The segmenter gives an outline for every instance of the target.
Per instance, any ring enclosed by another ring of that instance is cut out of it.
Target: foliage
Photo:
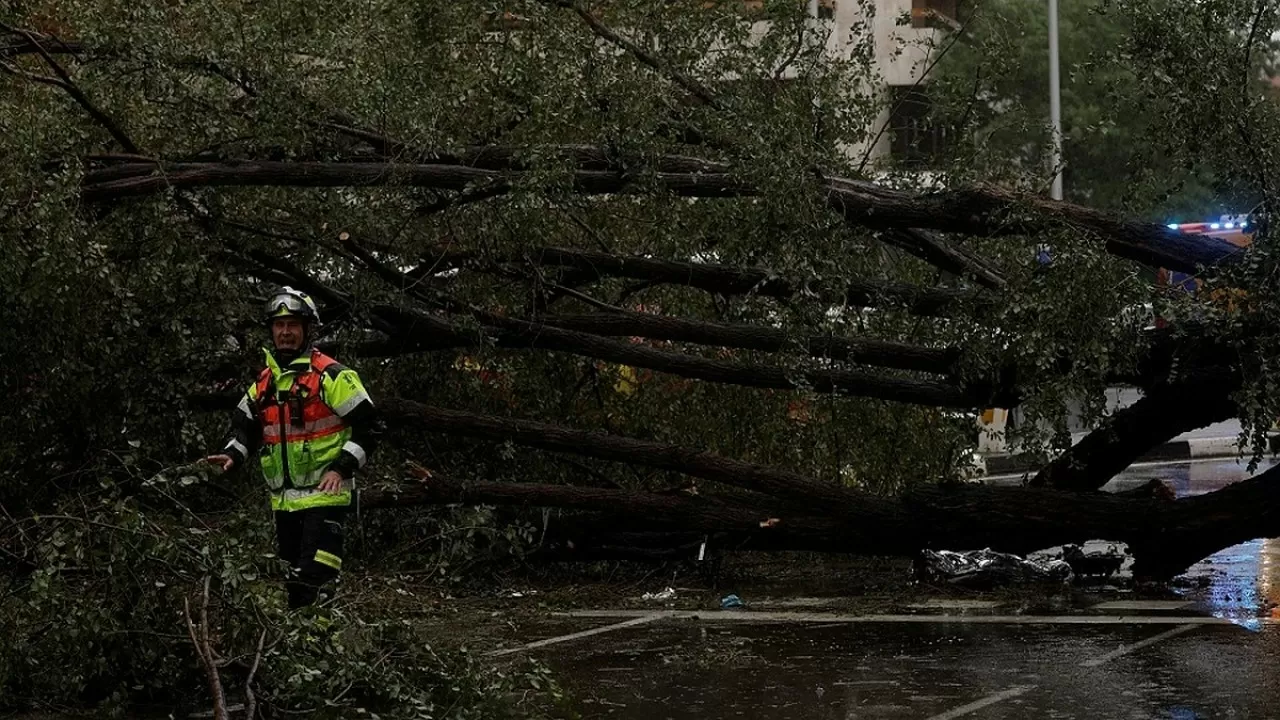
[[[81,495],[73,505],[12,525],[0,539],[6,549],[28,555],[36,566],[23,578],[11,578],[0,619],[0,692],[6,708],[88,704],[121,716],[133,708],[185,706],[190,712],[203,701],[189,691],[208,687],[184,621],[184,601],[191,603],[193,620],[198,626],[200,578],[213,578],[210,627],[214,652],[236,661],[220,671],[230,700],[237,701],[256,655],[259,634],[266,639],[253,685],[259,706],[270,715],[304,710],[316,717],[470,718],[535,715],[560,693],[543,668],[533,664],[501,670],[486,666],[462,650],[437,651],[421,636],[410,617],[372,607],[353,612],[340,605],[302,613],[286,613],[265,512],[261,509],[199,514],[173,499],[179,488],[199,489],[202,481],[195,475],[171,473],[146,480],[142,493],[130,495],[113,482]]]

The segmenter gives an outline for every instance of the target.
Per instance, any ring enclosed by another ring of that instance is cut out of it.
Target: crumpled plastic
[[[645,593],[641,596],[641,600],[650,601],[668,601],[676,599],[677,595],[675,588],[668,587],[659,592],[649,592]]]
[[[982,589],[1010,585],[1037,583],[1070,583],[1073,573],[1071,566],[1062,560],[1052,559],[1028,559],[1012,554],[986,549],[962,552],[943,550],[923,550],[914,567],[917,579],[932,582],[942,582],[967,588]]]

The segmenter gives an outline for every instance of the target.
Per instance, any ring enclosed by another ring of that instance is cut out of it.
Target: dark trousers
[[[290,608],[295,609],[315,604],[325,584],[337,578],[341,565],[343,550],[343,521],[348,511],[348,507],[320,507],[290,512],[274,511],[276,525],[279,556],[289,564],[291,569],[285,584]]]

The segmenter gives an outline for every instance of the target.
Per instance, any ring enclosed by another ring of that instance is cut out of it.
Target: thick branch
[[[853,224],[890,228],[911,227],[982,236],[1037,235],[1050,232],[1064,225],[1095,234],[1106,242],[1106,249],[1110,254],[1152,266],[1194,273],[1201,266],[1212,266],[1239,254],[1242,249],[1224,240],[1207,236],[1184,234],[1157,224],[1129,221],[1104,212],[1074,204],[1025,195],[1016,195],[989,186],[924,194],[913,194],[858,181],[832,178],[828,180],[828,203]]]
[[[911,555],[925,547],[956,549],[992,548],[1019,553],[1098,538],[1127,542],[1136,551],[1144,574],[1165,578],[1218,549],[1248,539],[1280,534],[1280,467],[1209,495],[1170,502],[1162,499],[1040,489],[918,485],[896,501],[821,483],[790,472],[727,459],[703,451],[603,434],[433,408],[397,398],[383,403],[390,416],[406,424],[428,430],[516,444],[675,471],[769,494],[777,499],[780,510],[794,508],[837,521],[840,527],[832,531],[831,551]],[[604,508],[577,496],[573,507]],[[504,496],[538,490],[508,490]],[[543,494],[536,502],[551,502],[551,497]]]
[[[770,352],[797,350],[814,357],[872,365],[881,367],[949,374],[961,354],[957,348],[929,348],[890,341],[833,336],[817,336],[799,337],[778,329],[751,325],[704,322],[637,312],[623,311],[583,315],[547,315],[530,321],[535,324],[541,324],[603,336],[637,337]]]
[[[479,319],[490,327],[483,330],[470,330],[430,316],[382,306],[377,314],[402,328],[406,339],[417,336],[438,344],[447,337],[462,346],[479,346],[485,343],[484,334],[489,335],[489,340],[501,347],[552,350],[707,381],[761,388],[792,390],[803,388],[813,392],[862,397],[942,407],[968,408],[992,406],[1009,407],[1017,404],[1018,400],[1011,390],[981,386],[961,386],[948,381],[896,377],[843,369],[803,370],[733,362],[659,350],[646,346],[483,313]]]
[[[979,310],[991,307],[992,299],[972,290],[944,288],[922,288],[908,284],[879,281],[853,280],[837,286],[779,277],[766,269],[751,269],[719,264],[684,262],[612,255],[599,252],[558,248],[541,248],[530,252],[528,257],[540,264],[564,266],[595,273],[600,277],[622,277],[691,287],[726,295],[749,294],[786,299],[802,294],[815,296],[825,302],[856,307],[868,307],[889,304],[900,306],[914,314],[940,316],[955,314],[968,303]]]
[[[957,275],[971,278],[985,287],[995,290],[1003,289],[1008,283],[1002,275],[934,234],[922,230],[907,229],[887,231],[881,235],[882,239],[903,249],[937,267]]]
[[[1229,397],[1233,386],[1200,382],[1186,385],[1159,386],[1130,406],[1119,410],[1100,427],[1042,469],[1028,484],[1035,487],[1046,486],[1079,491],[1096,490],[1139,459],[1153,447],[1182,433],[1233,417],[1238,410]]]
[[[821,484],[807,477],[791,472],[722,457],[706,451],[545,424],[433,407],[398,398],[390,398],[379,403],[385,417],[419,429],[501,442],[511,442],[537,448],[674,471],[780,497],[792,498],[816,511],[852,504],[869,512],[878,512],[885,503],[873,496],[832,485]]]
[[[825,178],[828,202],[851,223],[873,227],[929,229],[984,236],[1038,235],[1066,225],[1098,235],[1105,240],[1107,252],[1152,266],[1190,272],[1235,256],[1242,250],[1223,240],[1206,236],[1183,234],[1156,224],[1133,222],[1082,206],[983,187],[916,195],[854,180]],[[175,163],[159,167],[139,166],[135,177],[105,180],[88,172],[82,188],[85,199],[95,201],[154,194],[167,188],[207,186],[273,186],[332,187],[394,184],[460,190],[475,182],[506,180],[514,183],[521,174],[513,171],[500,176],[494,172],[456,165],[371,163],[246,161],[234,163]],[[573,191],[584,194],[659,192],[695,197],[737,197],[755,195],[758,190],[727,173],[619,171],[579,170],[573,173]]]
[[[87,173],[82,187],[85,200],[98,202],[121,198],[151,195],[169,189],[215,186],[347,187],[396,185],[461,190],[478,183],[501,183],[505,177],[498,172],[456,165],[337,162],[242,161],[217,163],[170,163],[157,167],[153,165],[130,167],[136,174],[131,177],[104,180],[93,171]],[[752,193],[749,187],[726,175],[702,175],[686,173],[666,173],[638,174],[602,171],[581,170],[573,173],[573,191],[584,194],[601,194],[662,191],[690,197],[733,197]],[[115,168],[117,175],[127,168]]]
[[[850,370],[796,370],[743,363],[736,363],[659,350],[645,346],[507,317],[441,300],[413,288],[412,294],[428,302],[440,302],[451,310],[467,312],[475,319],[493,328],[494,338],[499,345],[557,350],[702,380],[773,389],[809,388],[816,392],[858,396],[949,407],[1005,406],[1017,403],[1010,393],[996,393],[990,388],[963,388],[950,382],[881,376]],[[346,236],[346,247],[361,261],[387,282],[402,290],[413,284],[405,275],[381,262]],[[456,336],[462,341],[470,334],[465,328],[445,326],[445,322],[425,315],[423,323],[436,325],[436,334]]]
[[[772,526],[768,521],[779,513],[765,509],[753,511],[700,497],[565,485],[464,481],[420,468],[413,473],[419,479],[415,483],[390,490],[364,491],[361,495],[361,506],[369,508],[406,506],[421,504],[482,504],[600,510],[640,517],[647,521],[676,523],[687,529],[718,530],[753,530]]]

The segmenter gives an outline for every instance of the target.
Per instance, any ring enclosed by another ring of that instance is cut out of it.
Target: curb
[[[1134,462],[1150,462],[1235,457],[1239,454],[1238,435],[1225,437],[1195,438],[1168,442],[1154,448]],[[1039,469],[1040,463],[1028,455],[997,454],[980,457],[985,475],[992,476],[1023,473]],[[1273,454],[1280,451],[1280,434],[1271,434],[1268,440],[1268,452]]]

